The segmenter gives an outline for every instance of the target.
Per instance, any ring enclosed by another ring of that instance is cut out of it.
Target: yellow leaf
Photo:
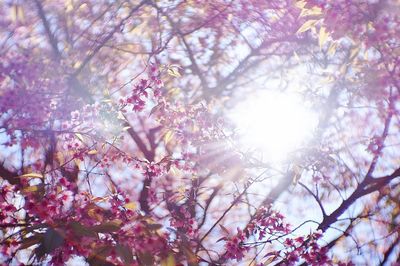
[[[178,176],[179,175],[179,171],[176,167],[172,165],[169,170],[173,176]]]
[[[65,161],[64,156],[62,152],[57,152],[55,158],[56,156],[56,160],[57,159],[59,164],[62,165],[66,162]]]
[[[40,185],[33,185],[35,186],[31,186],[23,188],[22,191],[26,193],[27,192],[34,192],[38,191],[40,187],[38,186]]]
[[[112,194],[116,194],[117,193],[117,189],[113,183],[111,181],[110,183],[110,190]]]
[[[17,5],[13,5],[10,10],[10,18],[12,22],[16,22],[17,20],[18,11],[18,7]]]
[[[172,89],[168,90],[168,95],[173,96],[175,96],[179,94],[180,92],[180,88],[176,87],[173,87],[175,88],[170,88]]]
[[[174,131],[170,130],[169,131],[168,130],[164,136],[164,140],[165,144],[167,144],[172,140],[174,133]]]
[[[119,111],[117,116],[117,120],[118,119],[126,121],[126,119],[124,115],[121,111]]]
[[[108,198],[109,197],[95,197],[91,199],[93,202],[97,203],[106,201]]]
[[[83,139],[83,137],[80,133],[76,133],[75,135],[81,142],[85,141]]]
[[[329,37],[329,33],[327,32],[325,27],[322,26],[320,29],[319,34],[318,40],[319,42],[320,49],[322,49],[322,47],[325,43],[328,37]]]
[[[89,155],[93,155],[98,153],[98,151],[94,149],[92,151],[91,149],[88,153]]]
[[[369,52],[368,49],[365,49],[364,56],[364,60],[368,60],[369,57],[368,56]]]
[[[169,69],[168,67],[167,73],[172,76],[177,77],[181,77],[181,75],[178,70],[178,69],[174,67],[170,67]]]
[[[294,165],[292,170],[294,175],[292,180],[293,184],[297,184],[297,183],[301,176],[303,171],[303,168],[299,165]]]
[[[165,259],[161,261],[161,266],[175,266],[176,264],[175,259],[172,253],[170,253],[168,257]]]
[[[298,34],[309,30],[310,29],[315,26],[315,24],[319,21],[317,20],[309,20],[307,21],[298,29],[296,33]]]
[[[353,48],[351,51],[350,55],[350,59],[354,59],[355,56],[358,55],[359,51],[360,51],[360,47],[356,46],[358,47]]]
[[[294,56],[296,60],[300,63],[300,59],[297,53],[296,52],[295,50],[294,52]]]
[[[299,8],[300,9],[304,9],[306,4],[307,3],[303,0],[299,1],[298,0],[295,4],[295,6]]]
[[[126,209],[133,210],[137,209],[137,204],[133,202],[130,202],[124,205],[124,206]]]
[[[335,54],[337,47],[337,43],[335,42],[331,44],[328,50],[328,55],[334,56],[333,55]]]
[[[312,16],[321,15],[322,13],[322,9],[319,7],[314,7],[310,9],[306,8],[302,8],[301,14],[298,16],[301,17]]]
[[[78,69],[82,63],[81,61],[78,61],[73,64],[73,68]]]
[[[346,73],[348,69],[348,65],[347,64],[343,64],[340,68],[339,71],[342,75],[346,74]]]
[[[36,173],[27,173],[29,174],[24,174],[18,177],[23,178],[31,178],[29,177],[36,178],[43,178],[43,175]]]
[[[90,208],[87,213],[88,213],[89,217],[96,219],[98,221],[102,221],[102,216],[99,211],[95,208]]]
[[[335,81],[334,77],[331,75],[327,76],[324,80],[323,79],[321,83],[323,84],[327,84],[331,83]]]
[[[69,0],[65,1],[66,12],[68,13],[72,11],[73,9],[73,2],[72,0]]]
[[[18,6],[16,11],[17,13],[16,12],[17,19],[21,22],[23,22],[25,19],[24,15],[24,11],[22,7],[23,6]]]
[[[373,24],[373,22],[369,22],[367,26],[367,29],[370,30],[375,30],[375,28]]]
[[[81,162],[82,161],[78,158],[74,158],[73,161],[75,163],[76,167],[78,167],[79,169]]]

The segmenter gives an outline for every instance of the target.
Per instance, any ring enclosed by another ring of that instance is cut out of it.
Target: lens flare
[[[237,104],[231,113],[230,117],[236,128],[238,136],[238,141],[241,148],[253,150],[261,153],[264,159],[274,162],[278,162],[282,161],[292,152],[299,148],[312,134],[317,124],[318,116],[309,108],[303,104],[301,98],[295,94],[287,92],[283,93],[279,92],[264,91],[264,92],[256,94]]]

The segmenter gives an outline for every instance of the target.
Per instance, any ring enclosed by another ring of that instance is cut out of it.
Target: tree
[[[62,265],[66,263],[97,265],[335,265],[400,263],[399,221],[400,167],[398,158],[400,71],[400,22],[398,1],[384,0],[369,1],[291,0],[144,1],[66,0],[5,0],[0,3],[0,125],[1,189],[0,206],[1,250],[0,261],[5,264]],[[295,91],[320,115],[312,137],[277,165],[242,147],[229,119],[233,107],[244,98],[260,90],[288,91],[290,86],[300,87]],[[301,72],[302,85],[293,83]]]

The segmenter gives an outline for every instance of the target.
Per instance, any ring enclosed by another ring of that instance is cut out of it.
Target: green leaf
[[[175,266],[176,264],[175,259],[173,253],[170,253],[168,257],[165,259],[161,261],[161,266]]]
[[[145,226],[150,230],[154,230],[154,231],[158,230],[162,228],[162,225],[160,224],[155,224],[157,223],[151,224],[149,223]]]
[[[124,245],[117,245],[116,247],[116,251],[118,255],[125,263],[125,264],[129,264],[133,263],[133,255],[132,250],[128,247]]]
[[[106,260],[107,256],[109,256],[109,255],[113,249],[113,247],[108,245],[106,246],[101,246],[94,249],[92,254],[89,257],[87,261],[88,261],[89,265],[98,266],[113,266],[115,265],[111,263]]]
[[[78,236],[96,237],[97,237],[97,234],[92,230],[84,226],[80,223],[76,221],[74,221],[69,224],[74,233]]]
[[[138,253],[137,255],[139,259],[140,263],[140,265],[150,266],[154,265],[153,257],[150,253],[146,252],[147,253]],[[162,263],[161,261],[161,265],[163,265]]]
[[[42,244],[44,248],[44,252],[47,254],[51,253],[53,251],[57,248],[63,245],[64,241],[64,237],[56,230],[52,228],[49,228],[44,235],[43,242]]]
[[[37,234],[30,237],[26,238],[21,241],[21,244],[19,248],[21,250],[26,249],[36,244],[37,244],[41,243],[43,238],[43,234]]]
[[[92,229],[96,232],[101,233],[108,233],[118,231],[121,227],[121,223],[123,223],[119,220],[113,220],[115,221],[106,222],[96,226],[95,225]]]

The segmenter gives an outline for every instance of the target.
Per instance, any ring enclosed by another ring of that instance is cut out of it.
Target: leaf
[[[167,72],[170,76],[177,77],[177,78],[181,77],[181,75],[176,67],[169,67],[167,71]]]
[[[96,226],[92,227],[92,228],[95,232],[102,233],[107,233],[114,232],[118,231],[121,227],[122,221],[118,220],[113,220],[115,221],[106,222]]]
[[[98,153],[99,152],[95,149],[93,149],[89,151],[88,154],[90,155],[94,155]]]
[[[175,96],[180,94],[181,90],[180,88],[176,87],[172,88],[168,90],[168,95],[171,96]]]
[[[168,257],[165,259],[161,261],[161,266],[174,266],[176,265],[174,256],[171,252]]]
[[[101,202],[103,202],[107,200],[109,198],[107,197],[95,197],[91,199],[92,201],[96,203]]]
[[[229,230],[225,227],[223,225],[219,224],[219,225],[226,235],[229,235],[230,234]]]
[[[318,21],[319,20],[310,20],[306,21],[297,31],[296,34],[297,34],[307,31],[313,27]]]
[[[36,178],[44,178],[42,174],[34,173],[27,173],[29,174],[24,174],[18,177],[21,178],[31,178],[29,177]]]
[[[97,234],[92,230],[84,226],[80,223],[76,221],[74,221],[69,224],[72,230],[77,236],[80,236],[95,237],[93,238],[97,237]]]
[[[132,250],[128,247],[124,245],[117,245],[116,247],[116,251],[118,255],[125,263],[125,264],[129,265],[133,263],[133,255]]]
[[[24,22],[25,18],[24,14],[24,10],[23,10],[22,6],[18,5],[13,5],[10,10],[10,20],[13,22],[18,22],[16,21]]]
[[[158,112],[163,108],[164,108],[165,103],[164,105],[164,103],[160,103],[156,105],[151,109],[149,116],[149,117]]]
[[[316,16],[321,15],[322,13],[322,9],[319,7],[311,7],[313,8],[308,9],[310,8],[302,8],[302,10],[299,16],[299,17]]]
[[[59,165],[63,165],[65,162],[64,156],[62,152],[57,152],[55,156],[56,160],[58,161]]]
[[[222,237],[215,242],[217,243],[223,241],[225,241],[229,238],[226,237]]]
[[[26,238],[24,238],[21,242],[21,246],[20,244],[19,250],[27,249],[28,248],[36,244],[38,244],[42,241],[43,237],[43,234],[37,234],[30,237]]]
[[[319,42],[319,46],[321,50],[322,48],[322,47],[326,42],[327,38],[329,37],[329,33],[327,32],[325,27],[322,26],[320,29],[319,34],[318,40]]]
[[[160,224],[153,223],[149,223],[145,226],[150,230],[151,230],[155,231],[158,230],[162,228],[162,225]]]
[[[185,255],[187,259],[188,264],[189,266],[193,266],[198,265],[198,259],[196,255],[195,255],[191,249],[185,246],[181,246]]]
[[[98,210],[100,210],[102,209],[96,206],[97,205],[92,204],[92,206],[90,206],[88,211],[87,212],[89,217],[96,219],[97,221],[101,221],[102,220],[102,216]]]
[[[153,258],[153,257],[150,253],[146,252],[147,253],[138,253],[137,255],[139,259],[140,263],[140,265],[146,265],[150,266],[154,265]],[[162,260],[161,265],[164,266]]]
[[[330,46],[328,50],[328,54],[332,56],[335,54],[337,47],[338,46],[336,42],[333,42]]]
[[[358,46],[354,48],[353,48],[350,53],[350,58],[351,60],[355,58],[356,54],[357,56],[360,50],[360,47]]]
[[[293,181],[292,179],[293,184],[297,184],[297,183],[301,176],[303,171],[303,167],[302,167],[299,165],[295,164],[293,167],[292,172],[293,170]]]
[[[172,130],[168,130],[164,136],[164,140],[165,144],[167,144],[172,140],[174,133],[174,131]]]
[[[72,0],[69,0],[65,1],[65,11],[68,13],[72,11],[73,9],[73,2]]]
[[[117,119],[125,121],[127,121],[124,115],[121,111],[119,111],[117,117]]]
[[[295,2],[295,6],[300,9],[304,9],[307,3],[303,0],[299,1],[297,1]]]
[[[83,136],[79,133],[75,133],[75,135],[82,143],[84,141]]]
[[[44,235],[43,242],[42,244],[44,248],[45,253],[49,254],[57,248],[63,245],[64,241],[64,237],[56,230],[52,228],[49,228]]]
[[[17,17],[18,7],[17,5],[13,5],[10,10],[10,18],[12,22],[16,22],[17,21]]]
[[[125,131],[129,130],[131,127],[129,126],[125,126],[127,127],[123,127],[122,130]]]
[[[137,204],[133,202],[128,202],[130,203],[127,203],[123,206],[127,209],[132,210],[136,210],[137,208]]]
[[[27,193],[33,192],[37,192],[41,190],[43,190],[44,186],[43,184],[38,184],[40,185],[36,185],[25,187],[22,189],[22,192]]]
[[[112,194],[116,194],[117,193],[117,189],[115,185],[111,182],[110,183],[110,191]]]
[[[77,69],[81,66],[82,62],[80,61],[78,61],[74,63],[73,66],[74,69]]]
[[[296,60],[300,63],[301,63],[300,58],[296,52],[295,50],[294,52],[294,56]]]
[[[98,266],[113,266],[115,265],[111,263],[106,260],[107,256],[109,256],[109,255],[113,249],[113,247],[109,245],[104,246],[96,247],[93,251],[93,253],[89,256],[88,261],[89,265]]]
[[[276,260],[277,256],[275,255],[269,258],[265,261],[264,260],[263,265],[265,265],[265,266],[270,264],[274,261]]]

